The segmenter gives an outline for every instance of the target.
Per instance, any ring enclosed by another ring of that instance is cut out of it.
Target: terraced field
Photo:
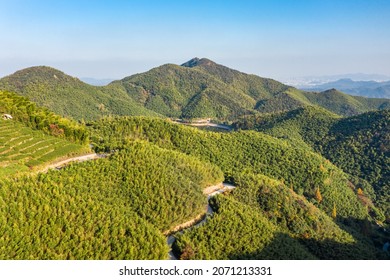
[[[36,169],[50,162],[60,159],[86,152],[88,149],[81,145],[72,143],[66,140],[46,135],[42,131],[36,130],[26,127],[22,124],[12,120],[6,120],[0,119],[0,177],[25,171]]]

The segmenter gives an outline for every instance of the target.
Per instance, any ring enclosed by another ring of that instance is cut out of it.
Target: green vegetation
[[[377,253],[371,239],[369,233],[365,236],[347,227],[338,225],[337,207],[334,206],[336,213],[332,213],[331,218],[318,208],[323,201],[321,199],[316,201],[310,202],[304,197],[296,194],[293,190],[282,183],[261,175],[243,174],[237,178],[237,187],[232,196],[243,203],[259,210],[272,222],[280,228],[283,232],[287,233],[292,237],[299,240],[311,253],[321,259],[369,259],[374,258]],[[363,226],[366,223],[361,219],[359,226]]]
[[[203,187],[223,180],[221,171],[217,168],[191,157],[177,152],[165,150],[144,142],[133,142],[124,149],[109,158],[74,164],[59,171],[53,171],[35,176],[5,180],[0,187],[0,216],[2,217],[0,225],[0,259],[164,259],[168,257],[168,247],[162,232],[194,217],[198,213],[205,212],[206,198],[202,193]]]
[[[320,107],[306,106],[304,107],[289,111],[280,113],[260,114],[249,115],[239,118],[234,124],[234,128],[237,130],[243,129],[244,130],[255,130],[264,132],[278,138],[291,140],[304,146],[308,144],[312,147],[317,147],[321,149],[324,137],[326,136],[330,128],[340,117]]]
[[[350,116],[373,110],[390,108],[390,103],[389,99],[383,99],[369,98],[353,96],[348,95],[339,91],[333,89],[318,93],[314,92],[305,92],[305,96],[309,99],[312,104],[318,105],[330,111],[343,116]]]
[[[215,212],[212,217],[209,217],[207,222],[201,226],[192,230],[187,231],[182,235],[176,235],[177,241],[174,248],[180,255],[180,259],[315,259],[316,257],[311,254],[297,241],[278,231],[277,227],[267,220],[267,218],[258,211],[255,211],[250,207],[238,202],[231,198],[220,195],[212,199],[210,202]]]
[[[217,133],[200,131],[194,128],[178,125],[159,119],[133,117],[131,118],[108,118],[91,124],[91,137],[98,151],[108,151],[124,147],[134,139],[141,139],[146,140],[168,149],[172,149],[195,156],[204,161],[208,161],[220,167],[228,180],[234,180],[235,176],[244,170],[256,174],[262,174],[283,181],[287,185],[291,185],[298,194],[302,194],[309,199],[314,199],[317,188],[322,190],[323,202],[318,206],[330,215],[335,204],[339,217],[348,218],[364,219],[367,215],[367,209],[359,202],[358,197],[351,188],[347,176],[340,170],[319,155],[299,146],[294,146],[285,141],[280,140],[261,133],[247,131],[228,133]]]
[[[68,157],[73,156],[87,152],[90,149],[81,145],[70,142],[64,139],[47,135],[41,131],[32,129],[14,120],[6,120],[0,119],[0,177],[1,178],[9,176],[13,174],[24,172],[41,167],[55,160]]]
[[[274,80],[246,74],[215,63],[207,59],[201,59],[195,58],[180,66],[169,64],[155,68],[145,73],[134,75],[112,83],[112,85],[122,85],[130,95],[147,108],[166,116],[186,118],[209,117],[224,121],[234,120],[239,116],[255,112],[269,113],[292,110],[308,105],[318,105],[335,113],[348,116],[375,109],[383,109],[390,106],[389,99],[372,99],[361,97],[353,97],[334,90],[321,93],[316,93],[301,91],[278,82]]]
[[[92,86],[82,82],[78,79],[67,75],[60,71],[49,67],[41,66],[23,69],[9,76],[0,79],[0,89],[11,91],[28,98],[38,105],[49,109],[59,115],[73,118],[77,120],[89,120],[112,114],[119,115],[137,115],[158,116],[158,114],[148,110],[138,104],[129,96],[123,88],[112,85],[101,87]]]
[[[389,207],[390,191],[389,183],[390,179],[390,169],[385,167],[390,165],[389,150],[390,128],[389,124],[390,118],[390,110],[385,110],[365,113],[357,116],[346,118],[340,118],[320,108],[306,107],[288,112],[275,114],[246,116],[235,124],[236,129],[255,129],[279,138],[288,139],[293,143],[298,143],[303,146],[308,145],[349,174],[351,182],[355,185],[355,192],[359,187],[365,192],[359,197],[371,210],[376,220],[383,222],[385,218],[372,204],[366,196],[373,199],[386,215],[386,219],[390,220],[390,211]]]
[[[373,197],[377,205],[384,211],[387,221],[390,222],[390,167],[390,129],[390,110],[382,110],[384,111],[371,112],[348,118],[342,119],[333,125],[325,142],[325,146],[322,154],[346,172],[365,180],[373,186],[377,197]],[[385,217],[378,213],[376,209],[372,209],[373,213],[378,221],[383,221]],[[369,195],[370,193],[365,191]]]
[[[172,64],[166,64],[143,73],[130,76],[102,87],[88,85],[53,68],[41,66],[28,68],[17,72],[0,80],[0,89],[11,91],[27,97],[41,106],[48,108],[57,114],[79,120],[94,120],[104,116],[114,115],[179,117],[189,119],[201,117],[208,117],[227,122],[234,121],[237,117],[255,112],[270,113],[287,111],[310,105],[318,105],[340,115],[349,116],[372,110],[389,108],[390,104],[389,100],[349,96],[335,90],[331,90],[320,93],[307,92],[290,87],[274,80],[246,74],[215,63],[207,59],[199,59],[195,58],[180,66]]]
[[[221,195],[212,199],[211,204],[215,212],[204,225],[176,235],[177,239],[174,250],[184,259],[322,259],[371,259],[379,257],[379,253],[369,239],[354,232],[357,237],[340,228],[335,222],[302,196],[298,195],[282,183],[261,175],[254,175],[246,174],[236,177],[237,188],[230,194],[226,196]]]
[[[224,181],[234,183],[238,188],[212,198],[209,203],[214,212],[204,224],[176,234],[177,240],[173,247],[175,253],[183,259],[378,259],[386,257],[379,250],[387,240],[381,227],[387,227],[390,220],[390,162],[389,157],[390,135],[388,100],[348,96],[335,90],[318,93],[301,91],[273,80],[245,74],[204,59],[194,59],[180,66],[167,64],[101,87],[90,86],[57,70],[47,67],[28,68],[0,80],[0,103],[0,161],[0,259],[167,259],[169,250],[165,235],[176,230],[179,225],[194,221],[206,213],[207,198],[203,193],[204,188]],[[107,157],[80,163],[73,163],[59,170],[50,170],[46,173],[28,172],[39,170],[51,162],[89,151],[89,143],[96,151],[107,153]],[[190,120],[205,117],[234,125],[237,131],[220,133],[214,128],[200,129],[174,123],[162,116]],[[373,109],[383,110],[360,114]],[[71,117],[78,122],[58,115]]]
[[[61,138],[65,138],[70,141],[82,144],[87,144],[89,141],[86,129],[82,126],[75,122],[65,118],[63,118],[51,112],[47,109],[36,106],[34,103],[23,97],[17,95],[13,93],[0,91],[0,114],[11,114],[13,120],[19,121],[32,128],[41,130],[47,134]]]

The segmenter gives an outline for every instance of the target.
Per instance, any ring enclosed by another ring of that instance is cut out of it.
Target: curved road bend
[[[177,260],[177,259],[173,253],[172,250],[172,246],[176,239],[174,236],[174,234],[182,232],[187,229],[193,228],[201,225],[207,221],[207,214],[211,214],[210,215],[214,213],[212,209],[208,203],[207,207],[207,211],[205,217],[197,223],[192,225],[189,227],[180,230],[179,232],[175,232],[175,233],[168,236],[167,237],[167,243],[171,248],[169,252],[169,259],[172,260]],[[236,188],[236,186],[226,183],[222,183],[222,187],[206,195],[208,200],[214,196]],[[216,186],[211,186],[214,187]]]
[[[37,172],[46,172],[50,169],[58,168],[58,169],[65,166],[67,164],[75,161],[80,162],[102,158],[107,157],[107,155],[105,154],[101,154],[92,153],[84,155],[70,158],[54,163],[50,164],[43,169]]]

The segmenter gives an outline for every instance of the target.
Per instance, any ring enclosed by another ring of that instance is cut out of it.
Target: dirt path
[[[46,172],[50,169],[59,168],[64,166],[71,162],[78,161],[76,162],[81,162],[106,157],[106,155],[100,155],[95,153],[92,153],[84,155],[70,158],[57,162],[50,164],[43,169],[38,172]]]

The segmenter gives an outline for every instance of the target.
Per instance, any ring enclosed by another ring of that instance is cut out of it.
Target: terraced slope
[[[86,152],[87,148],[84,146],[67,141],[67,140],[47,135],[40,131],[29,128],[18,122],[11,120],[6,120],[0,119],[0,177],[38,168],[45,165],[47,163],[63,158]]]

